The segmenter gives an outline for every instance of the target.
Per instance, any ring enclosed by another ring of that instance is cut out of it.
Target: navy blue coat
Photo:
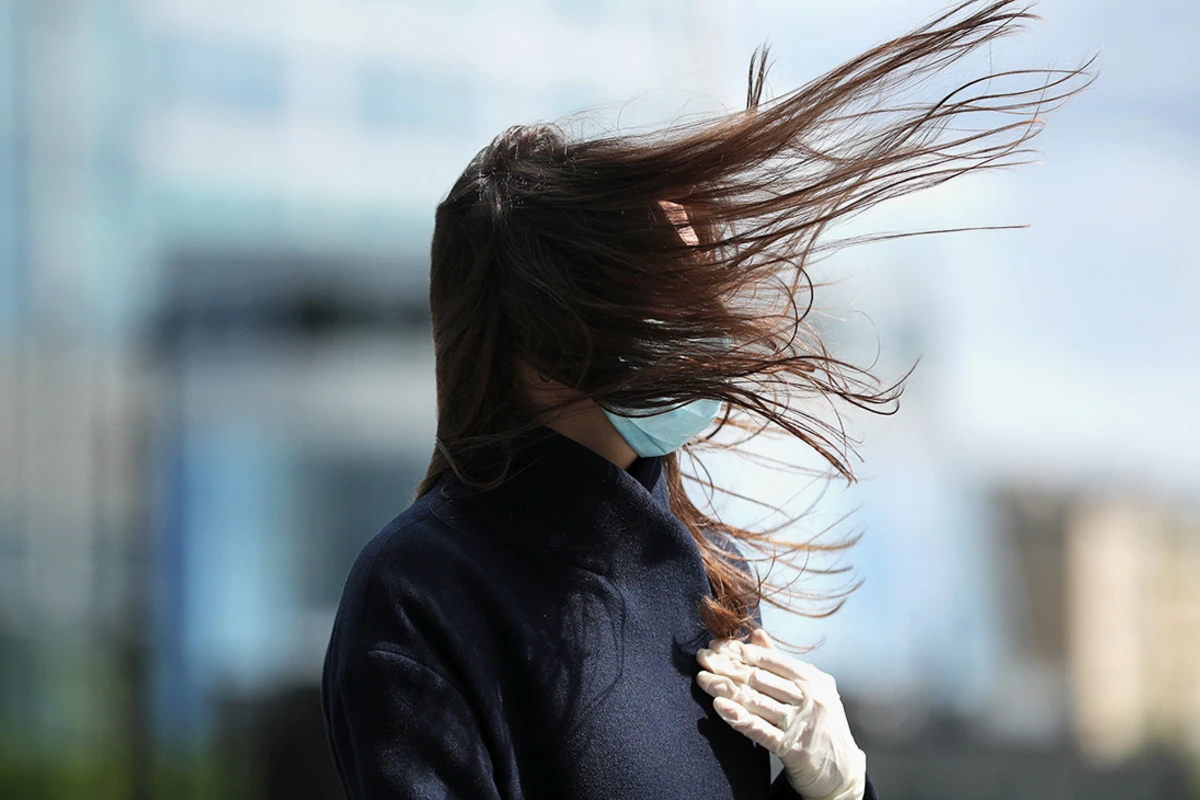
[[[661,458],[639,458],[628,471],[551,429],[541,428],[526,439],[514,465],[516,474],[495,490],[472,494],[450,475],[387,525],[363,548],[348,577],[326,656],[322,693],[327,732],[342,783],[349,798],[394,798],[640,800],[755,800],[797,797],[782,774],[771,784],[769,752],[726,725],[696,682],[696,652],[713,638],[701,624],[696,602],[711,591],[697,545],[671,512]]]

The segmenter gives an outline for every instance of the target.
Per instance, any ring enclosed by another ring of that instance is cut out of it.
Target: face
[[[553,380],[543,380],[536,370],[524,363],[518,363],[518,378],[533,408],[543,409],[560,400],[575,400],[564,411],[553,419],[544,421],[547,426],[583,444],[623,468],[627,468],[638,457],[595,401]],[[662,201],[661,204],[671,222],[676,225],[682,241],[689,246],[698,244],[698,237],[689,223],[689,218],[684,206],[670,201]]]

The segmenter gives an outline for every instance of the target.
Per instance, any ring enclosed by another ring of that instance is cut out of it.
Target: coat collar
[[[468,488],[455,475],[444,476],[433,492],[434,514],[456,527],[466,527],[473,534],[526,542],[559,554],[592,571],[607,573],[618,559],[653,557],[653,549],[667,541],[695,547],[684,526],[672,515],[662,457],[640,457],[626,470],[572,439],[542,426],[518,440],[508,479],[497,488],[481,492]]]

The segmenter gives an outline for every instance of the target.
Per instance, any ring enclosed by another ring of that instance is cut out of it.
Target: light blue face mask
[[[720,412],[721,400],[702,399],[649,416],[635,417],[620,416],[605,409],[605,414],[623,438],[638,456],[647,457],[667,455],[685,444],[712,424]]]
[[[616,429],[638,456],[647,457],[667,455],[681,447],[712,424],[720,412],[722,401],[709,399],[700,399],[659,413],[640,417],[625,416],[605,410],[606,415]],[[727,349],[733,344],[729,336],[704,341],[716,342],[721,347]]]

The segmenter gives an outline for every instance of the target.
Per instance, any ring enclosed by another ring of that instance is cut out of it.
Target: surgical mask
[[[647,457],[667,455],[681,447],[712,424],[720,412],[722,401],[709,399],[701,399],[649,416],[627,416],[605,410],[606,415],[618,432],[638,456]],[[725,348],[732,346],[733,340],[728,336],[703,340],[715,342]]]
[[[650,416],[634,417],[624,416],[605,410],[606,415],[618,432],[639,457],[664,456],[681,447],[710,426],[715,420],[721,408],[721,400],[701,399]]]

